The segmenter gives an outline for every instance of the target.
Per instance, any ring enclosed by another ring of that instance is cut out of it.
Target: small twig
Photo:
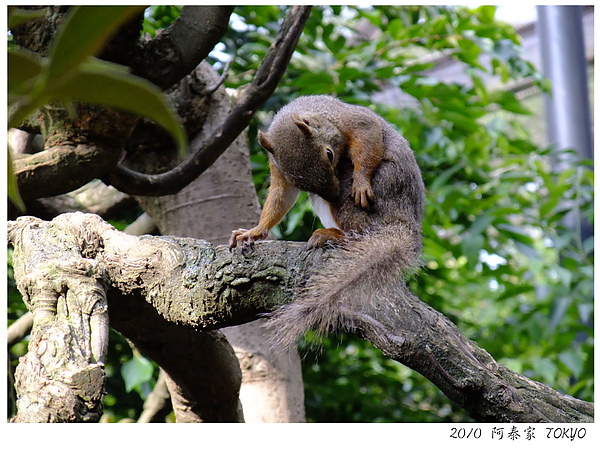
[[[24,339],[30,332],[33,325],[33,315],[31,312],[27,312],[8,327],[7,332],[7,343],[8,349],[14,345]]]
[[[164,372],[161,369],[153,391],[148,396],[143,406],[143,410],[137,422],[140,423],[149,423],[159,421],[163,421],[164,417],[172,409],[169,392],[167,388],[165,376]]]
[[[226,63],[222,73],[218,80],[214,83],[206,87],[202,90],[201,95],[206,96],[210,96],[223,84],[227,77],[230,68],[232,63],[232,59],[226,62]]]

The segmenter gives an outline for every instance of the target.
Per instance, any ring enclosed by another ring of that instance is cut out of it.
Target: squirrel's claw
[[[369,184],[360,186],[356,183],[352,185],[351,194],[354,199],[355,205],[359,206],[368,211],[370,208],[369,200],[373,199],[374,195],[372,188]]]
[[[243,255],[249,252],[252,252],[254,248],[254,242],[257,240],[264,239],[267,233],[258,232],[253,229],[249,230],[243,229],[233,230],[229,242],[229,251],[232,251],[234,247],[239,247]]]
[[[333,244],[339,244],[345,242],[345,237],[344,233],[340,230],[336,228],[326,228],[324,229],[318,229],[314,231],[307,244],[307,249],[318,248]]]

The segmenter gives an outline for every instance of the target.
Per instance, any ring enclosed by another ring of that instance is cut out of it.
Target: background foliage
[[[474,9],[437,6],[368,7],[326,6],[314,8],[285,77],[249,129],[255,184],[262,200],[268,186],[267,157],[256,145],[256,128],[265,127],[274,111],[297,95],[332,93],[345,101],[370,106],[394,125],[411,142],[428,190],[424,226],[424,270],[411,282],[414,293],[455,322],[464,333],[504,365],[561,391],[588,401],[593,401],[593,238],[582,241],[579,228],[583,219],[593,223],[593,172],[574,153],[536,147],[520,119],[529,112],[509,89],[490,89],[484,81],[489,74],[504,83],[527,78],[542,89],[548,88],[540,75],[520,55],[518,36],[512,26],[494,21],[495,8],[486,6]],[[302,349],[308,421],[322,422],[443,421],[467,421],[467,417],[422,376],[384,357],[367,342],[346,335],[329,337],[316,345],[309,335]],[[269,46],[285,8],[276,6],[237,7],[226,36],[209,58],[220,71],[227,59],[233,58],[227,83],[232,89],[247,84]],[[112,420],[137,416],[155,375],[123,339],[114,338],[108,368],[117,376],[109,381],[106,409]],[[282,239],[305,240],[319,224],[304,196],[277,230]],[[472,82],[468,87],[430,78],[426,72],[440,53],[462,62]],[[151,7],[143,30],[152,34],[178,16],[178,7]],[[405,95],[401,104],[387,103],[391,88],[399,88]],[[16,318],[24,307],[12,299],[8,319]],[[113,408],[111,396],[120,398]],[[559,158],[568,162],[557,168]]]

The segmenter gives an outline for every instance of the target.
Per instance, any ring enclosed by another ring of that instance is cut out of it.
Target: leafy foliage
[[[145,13],[145,19],[143,25],[143,32],[148,34],[153,37],[155,36],[157,31],[161,29],[166,29],[179,15],[181,11],[181,6],[154,6],[147,9]]]
[[[301,349],[305,356],[303,362],[307,417],[308,422],[370,422],[374,423],[391,422],[464,422],[469,420],[462,409],[448,402],[447,398],[439,394],[437,388],[426,379],[417,373],[391,359],[382,357],[378,350],[353,336],[344,335],[337,337],[328,337],[320,341],[320,347],[309,345]]]

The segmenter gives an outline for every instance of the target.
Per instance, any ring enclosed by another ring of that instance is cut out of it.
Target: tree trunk
[[[139,197],[138,202],[150,213],[162,234],[186,237],[202,238],[214,244],[224,244],[228,242],[231,230],[241,227],[251,227],[258,223],[260,207],[252,179],[248,148],[243,133],[205,173],[177,194],[158,197]],[[256,422],[304,422],[303,387],[300,360],[296,350],[291,348],[284,356],[274,354],[267,344],[259,323],[253,322],[222,330],[232,345],[239,360],[243,375],[240,395],[243,407],[245,421]],[[201,132],[193,139],[201,141],[225,118],[231,109],[229,97],[222,86],[211,95],[208,111]],[[217,82],[218,76],[209,64],[202,63],[196,74],[203,84],[211,85]]]

